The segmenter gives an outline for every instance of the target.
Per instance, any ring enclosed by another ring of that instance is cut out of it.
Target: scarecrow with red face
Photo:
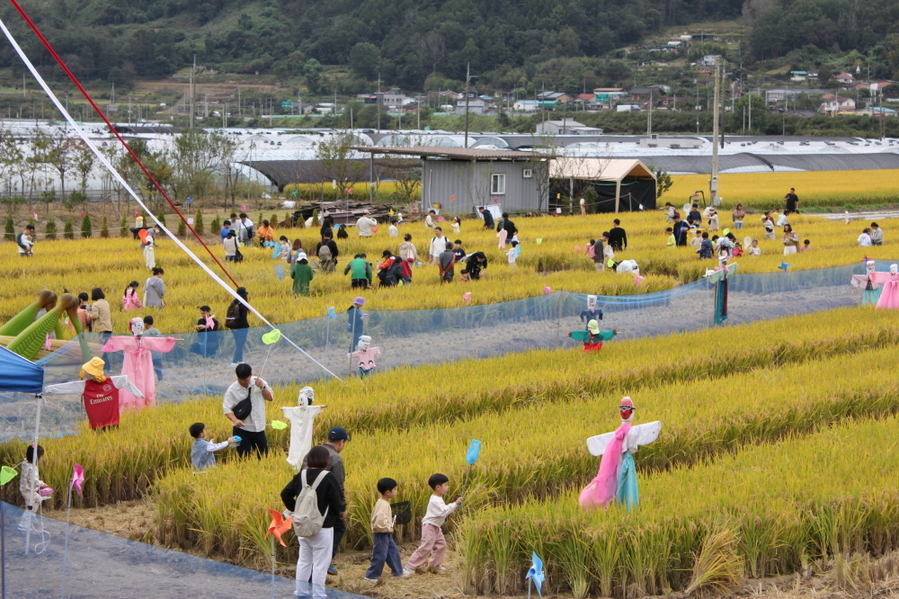
[[[587,508],[596,507],[601,505],[607,507],[613,501],[625,505],[628,510],[639,505],[639,495],[633,454],[642,445],[646,445],[656,440],[661,430],[661,423],[657,421],[641,425],[633,425],[633,418],[636,408],[630,397],[625,397],[620,401],[619,410],[621,418],[621,425],[613,432],[589,438],[587,442],[588,448],[592,455],[602,456],[598,474],[585,488],[580,495],[579,504]]]

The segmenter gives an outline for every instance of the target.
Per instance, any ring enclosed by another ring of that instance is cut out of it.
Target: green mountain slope
[[[182,0],[30,0],[22,4],[78,76],[87,80],[123,80],[166,77],[193,61],[216,70],[244,73],[271,73],[285,78],[302,76],[313,92],[331,92],[321,80],[321,64],[343,68],[350,82],[341,91],[350,93],[377,79],[409,89],[422,89],[428,77],[459,81],[469,65],[482,84],[511,85],[533,78],[539,66],[565,59],[608,57],[617,49],[636,45],[672,26],[688,28],[694,22],[743,18],[755,26],[741,54],[747,64],[797,53],[813,62],[819,53],[857,51],[864,66],[874,65],[872,76],[887,78],[899,70],[899,5],[893,0],[541,0],[259,0],[248,4],[234,0],[215,0],[199,3]],[[11,6],[3,5],[0,15],[39,64],[49,65],[51,61]],[[626,82],[627,76],[608,64],[591,67],[599,83]],[[0,47],[0,66],[22,70],[10,47]],[[551,67],[563,72],[570,66],[563,61]]]

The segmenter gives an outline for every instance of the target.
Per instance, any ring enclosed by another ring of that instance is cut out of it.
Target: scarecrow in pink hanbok
[[[140,410],[145,407],[155,407],[156,403],[155,388],[155,375],[153,367],[151,350],[167,354],[173,349],[178,339],[170,337],[143,337],[144,325],[143,321],[139,316],[129,320],[129,328],[134,336],[111,336],[103,347],[104,352],[124,351],[124,361],[122,374],[127,376],[134,385],[143,391],[144,398],[137,398],[126,389],[119,389],[119,406],[120,412],[130,409]]]
[[[650,444],[656,440],[661,430],[661,422],[655,422],[634,426],[632,423],[635,407],[630,397],[624,397],[619,406],[622,423],[615,431],[592,437],[586,441],[591,455],[602,456],[598,474],[582,491],[579,498],[579,504],[587,509],[601,505],[607,507],[613,501],[624,504],[628,510],[639,505],[639,495],[633,454],[642,445]]]

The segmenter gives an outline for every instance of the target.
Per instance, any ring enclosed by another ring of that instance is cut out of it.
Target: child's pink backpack
[[[589,258],[595,258],[595,244],[589,244],[586,249],[586,253]]]

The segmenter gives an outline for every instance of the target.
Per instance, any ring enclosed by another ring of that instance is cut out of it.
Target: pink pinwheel
[[[276,510],[269,508],[269,511],[273,518],[267,530],[266,537],[273,534],[274,536],[282,546],[287,547],[282,538],[282,535],[291,528],[292,524],[293,516],[286,519],[284,519],[282,514]]]
[[[581,248],[579,245],[575,245],[573,249],[574,252],[577,253],[581,253]]]
[[[73,476],[70,482],[70,488],[74,488],[78,493],[80,495],[82,495],[82,485],[85,479],[83,467],[78,463],[74,463],[73,472]]]
[[[543,290],[544,295],[550,295],[552,292],[551,287],[547,286],[545,286]]]
[[[463,300],[468,303],[471,303],[472,301],[471,292],[465,292],[465,294],[463,296]]]
[[[644,279],[645,278],[639,275],[635,275],[634,280],[636,286],[640,286],[642,282]]]

